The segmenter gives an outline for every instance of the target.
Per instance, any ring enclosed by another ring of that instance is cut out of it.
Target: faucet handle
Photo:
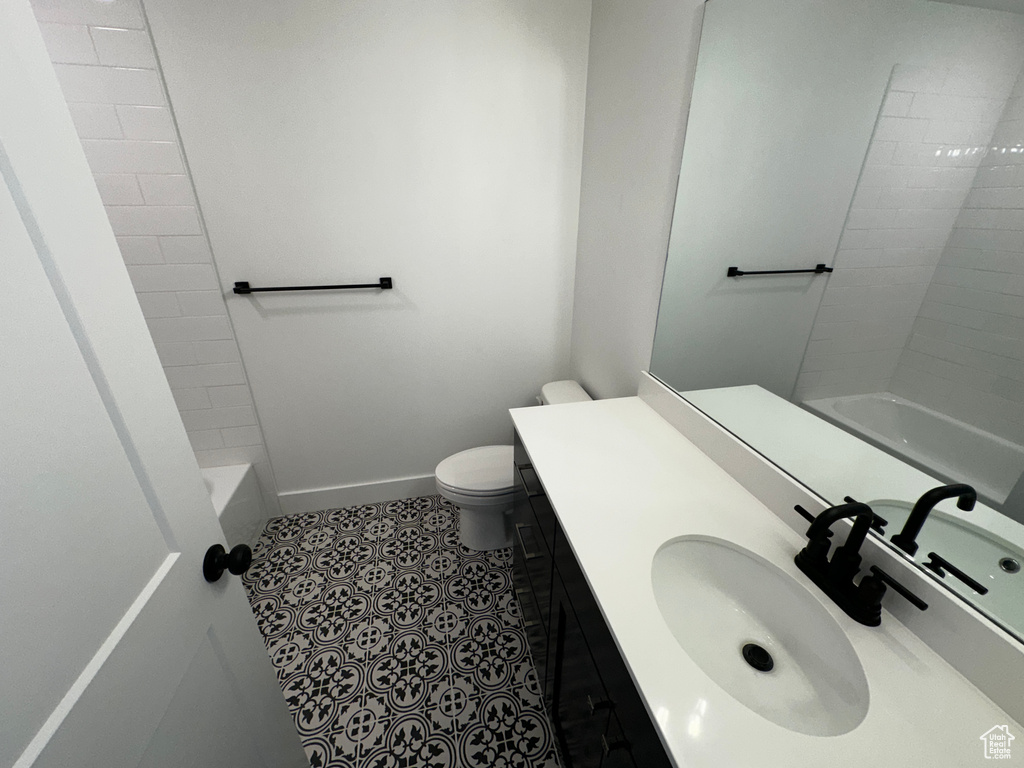
[[[945,578],[945,573],[943,569],[948,570],[951,574],[980,595],[984,595],[988,592],[987,588],[934,552],[928,552],[929,560],[922,565],[933,571],[940,577]]]
[[[795,505],[794,507],[795,511],[803,517],[808,523],[812,523],[816,517],[803,507],[800,505]]]
[[[876,513],[872,510],[872,520],[870,528],[880,535],[884,537],[885,528],[888,524],[887,520]],[[856,499],[849,496],[845,496],[844,499],[847,503],[857,503]]]
[[[926,603],[877,566],[870,566],[871,575],[862,579],[858,588],[872,604],[880,608],[881,600],[886,591],[886,585],[890,586],[898,593],[918,609],[924,611],[929,607]]]

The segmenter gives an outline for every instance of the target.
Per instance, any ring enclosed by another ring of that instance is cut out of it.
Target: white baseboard
[[[282,513],[286,515],[298,514],[325,509],[338,508],[367,504],[433,494],[437,492],[434,474],[367,483],[297,491],[283,492],[278,494]]]

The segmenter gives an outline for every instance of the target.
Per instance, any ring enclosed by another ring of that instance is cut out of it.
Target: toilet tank
[[[580,385],[579,383],[573,380],[562,380],[542,385],[541,394],[538,399],[542,405],[553,405],[567,403],[588,401],[592,399]]]

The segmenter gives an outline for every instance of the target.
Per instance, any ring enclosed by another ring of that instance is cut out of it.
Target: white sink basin
[[[796,732],[820,736],[837,736],[856,728],[866,716],[870,695],[863,668],[845,633],[821,603],[799,583],[763,558],[723,540],[705,537],[682,537],[666,543],[655,554],[652,566],[653,589],[659,609],[680,646],[705,673],[734,698],[772,722]],[[758,671],[745,660],[741,649],[752,643],[768,651],[775,665],[770,671]]]
[[[928,560],[928,553],[935,552],[989,589],[987,595],[981,595],[948,573],[942,581],[950,588],[970,598],[971,602],[1014,627],[1024,627],[1024,553],[1020,548],[993,533],[944,511],[933,509],[916,538],[919,548],[914,559],[921,563]],[[887,520],[886,539],[901,530],[909,515],[913,505],[903,501],[883,499],[869,502],[869,506],[878,514]],[[1000,565],[1008,559],[1014,561],[1021,568],[1015,571],[1004,569],[1010,564]]]

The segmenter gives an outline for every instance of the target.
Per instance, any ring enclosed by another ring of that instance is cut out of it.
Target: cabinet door
[[[550,554],[542,548],[537,540],[535,523],[527,492],[518,471],[515,474],[516,489],[513,516],[513,584],[522,615],[527,640],[537,673],[538,682],[546,701],[550,701],[548,657],[551,563]],[[538,587],[543,590],[542,595],[543,603],[538,598]],[[546,579],[544,575],[545,562],[547,571]]]
[[[623,730],[618,718],[614,712],[610,715],[602,744],[603,757],[600,768],[637,768],[632,756],[632,746]]]
[[[552,562],[552,540],[550,534],[545,535],[544,530],[547,519],[553,523],[554,513],[542,491],[531,492],[531,488],[541,488],[532,469],[527,466],[517,470],[528,494],[529,508],[524,510],[522,518],[514,520],[514,539],[523,553],[523,562],[545,630],[549,628],[551,599]]]
[[[535,470],[532,466],[523,466],[520,470],[530,499],[539,533],[548,552],[552,551],[554,544],[554,533],[557,526],[555,513],[546,495],[545,491]]]
[[[599,768],[603,756],[602,741],[609,719],[609,709],[601,705],[607,698],[578,621],[557,573],[553,581],[553,609],[556,619],[553,623],[553,664],[554,668],[552,712],[556,731],[562,751],[564,768]]]
[[[612,707],[616,723],[621,723],[621,731],[630,745],[629,750],[633,761],[645,768],[668,768],[671,764],[666,755],[649,714],[635,687],[583,573],[560,526],[556,524],[553,555],[556,573],[555,582],[560,583],[582,629],[584,647],[588,649],[590,663],[600,671],[600,681],[607,694],[600,702],[594,699],[595,707]],[[606,735],[606,740],[621,741],[616,733]],[[614,750],[621,753],[614,758],[620,760],[622,750]],[[611,761],[608,766],[619,764]]]

